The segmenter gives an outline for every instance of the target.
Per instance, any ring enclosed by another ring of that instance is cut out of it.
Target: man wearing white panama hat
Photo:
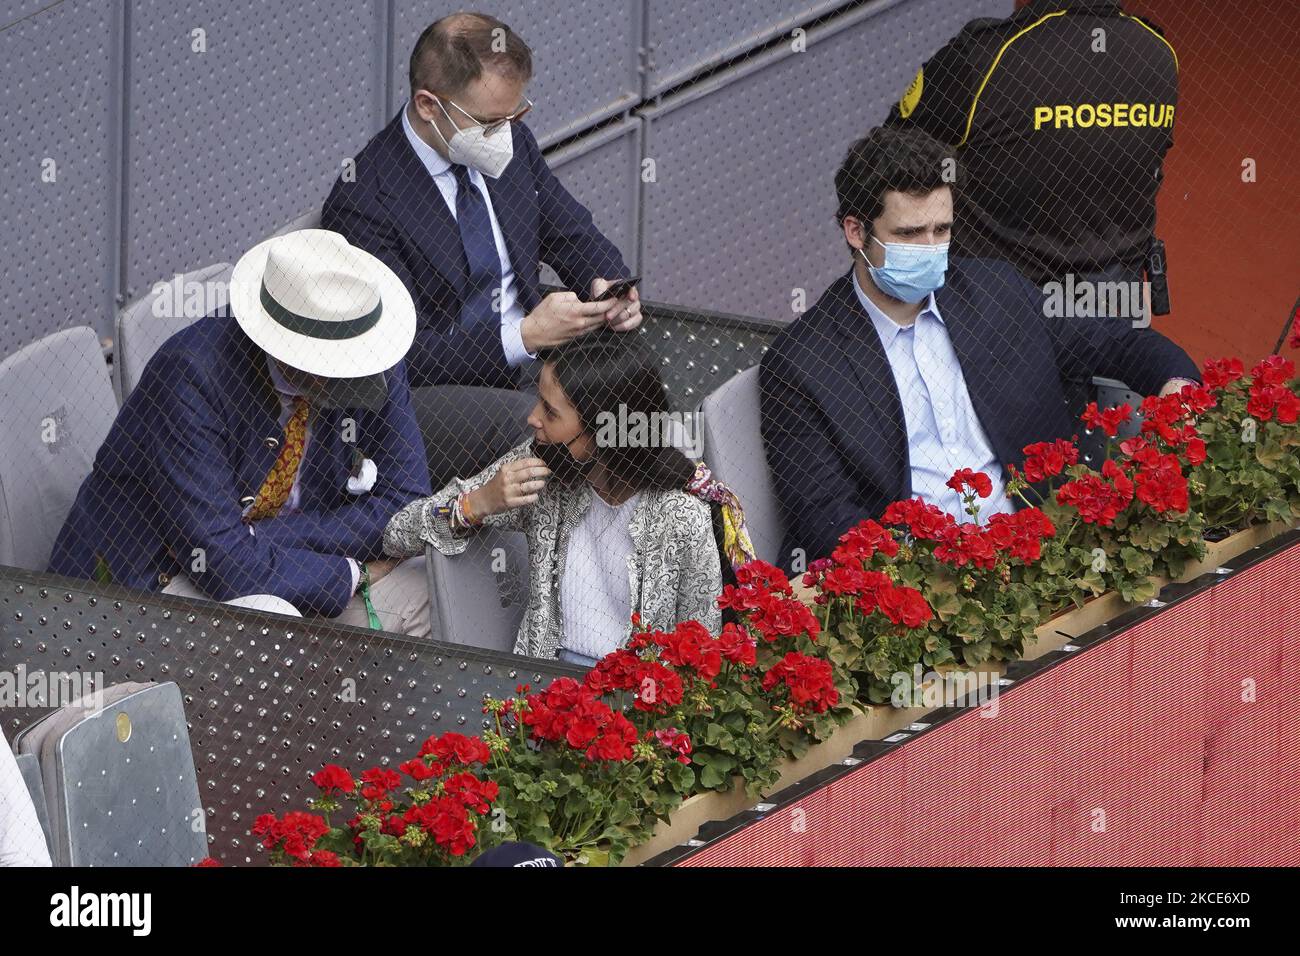
[[[304,230],[261,243],[243,255],[232,273],[229,310],[201,320],[168,340],[150,361],[98,454],[55,545],[50,571],[174,594],[226,601],[257,593],[280,597],[302,612],[419,636],[429,636],[427,593],[421,562],[382,562],[382,532],[393,512],[430,491],[426,459],[412,411],[403,359],[415,334],[415,306],[400,280],[380,260],[327,230]]]

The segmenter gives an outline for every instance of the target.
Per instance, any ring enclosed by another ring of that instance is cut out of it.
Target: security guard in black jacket
[[[1139,280],[1145,267],[1150,272],[1153,313],[1167,313],[1162,246],[1154,240],[1155,198],[1162,176],[1162,161],[1171,144],[1178,89],[1178,57],[1157,26],[1124,12],[1119,3],[1100,0],[1034,0],[1007,19],[975,19],[925,63],[893,109],[887,123],[918,126],[956,149],[961,165],[953,242],[955,254],[1006,259],[1039,285],[1068,275]]]

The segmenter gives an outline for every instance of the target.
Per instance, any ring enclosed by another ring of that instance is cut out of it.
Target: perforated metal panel
[[[844,0],[748,0],[744,2],[719,3],[708,0],[645,0],[647,7],[649,61],[647,94],[656,95],[696,74],[725,61],[845,5]]]
[[[849,261],[836,226],[833,176],[850,143],[882,120],[921,62],[973,16],[1010,13],[1008,0],[916,0],[870,16],[867,6],[808,33],[806,53],[793,53],[785,46],[646,109],[646,155],[655,162],[656,181],[645,184],[643,270],[653,298],[714,310],[789,320],[795,288],[804,290],[808,307],[832,279],[848,270]]]
[[[710,315],[686,311],[647,302],[643,309],[645,320],[640,331],[648,348],[659,361],[661,374],[671,406],[678,411],[694,411],[706,396],[736,374],[758,363],[767,346],[779,330],[777,324],[735,317]]]
[[[639,166],[641,154],[641,122],[632,117],[548,155],[547,160],[553,171],[565,186],[591,213],[596,226],[621,252],[625,261],[634,274],[638,271],[637,250],[639,206]],[[555,284],[559,280],[552,274],[543,273],[543,282]]]
[[[326,762],[338,762],[357,773],[371,766],[390,766],[412,757],[429,734],[456,731],[472,735],[483,730],[482,697],[512,695],[520,682],[538,686],[560,675],[579,676],[582,670],[562,664],[232,608],[228,606],[94,586],[0,567],[0,669],[26,673],[90,672],[102,674],[100,687],[127,681],[170,680],[181,686],[212,855],[229,864],[262,863],[266,858],[247,832],[258,814],[302,808],[317,791],[308,778]],[[49,711],[48,707],[6,708],[1,718],[8,738]]]
[[[524,39],[533,51],[534,75],[528,92],[535,105],[526,122],[544,147],[626,109],[640,99],[639,52],[642,15],[640,0],[569,0],[561,5],[549,0],[505,0],[491,5],[469,6],[500,18]],[[440,17],[467,7],[445,0],[423,2],[397,0],[394,19],[391,95],[388,112],[392,116],[409,95],[409,56],[422,30]]]
[[[0,359],[48,333],[77,325],[91,325],[104,335],[111,327],[117,241],[112,197],[116,171],[115,5],[85,0],[70,0],[49,10],[47,0],[5,2],[0,21],[0,81],[5,103],[0,120],[0,175],[4,181],[0,195]]]
[[[325,196],[344,159],[355,154],[378,127],[382,103],[382,1],[329,0],[305,6],[249,0],[197,0],[180,5],[164,0],[134,0],[130,8],[128,48],[130,63],[129,161],[126,167],[128,298],[136,298],[155,282],[215,261],[234,261],[247,248]],[[201,39],[207,52],[195,51]]]

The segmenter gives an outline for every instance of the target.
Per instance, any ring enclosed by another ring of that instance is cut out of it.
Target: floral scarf
[[[742,506],[738,498],[729,487],[714,478],[711,471],[703,461],[697,462],[694,474],[687,484],[685,490],[701,499],[721,506],[724,534],[724,550],[734,570],[756,558],[752,542],[749,536]]]

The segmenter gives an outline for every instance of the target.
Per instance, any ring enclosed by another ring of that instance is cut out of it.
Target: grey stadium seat
[[[784,533],[784,523],[774,491],[761,436],[759,396],[759,368],[754,366],[734,376],[709,395],[700,406],[700,427],[703,439],[704,460],[717,478],[733,490],[741,502],[756,554],[760,559],[776,564]]]
[[[56,866],[191,866],[208,855],[203,813],[180,690],[174,682],[158,684],[126,683],[104,689],[101,710],[74,701],[24,733],[19,745],[22,752],[39,758],[50,829],[51,855]]]
[[[1141,422],[1136,414],[1143,397],[1132,391],[1125,383],[1118,380],[1097,376],[1090,381],[1091,393],[1088,400],[1096,401],[1100,409],[1128,403],[1135,413],[1129,422],[1120,427],[1118,434],[1110,443],[1114,445],[1126,438],[1139,434]],[[1099,430],[1089,434],[1077,417],[1082,412],[1081,408],[1077,410],[1071,410],[1078,436],[1078,445],[1083,462],[1098,469],[1105,456],[1107,436]]]
[[[536,394],[516,390],[473,386],[430,386],[411,389],[413,410],[425,444],[433,490],[441,488],[454,477],[468,478],[485,468],[531,434],[525,418],[537,400]]]
[[[123,308],[116,318],[113,374],[114,384],[119,400],[124,402],[137,384],[149,360],[161,345],[177,332],[228,303],[228,285],[232,270],[231,264],[223,262],[203,267],[166,282],[156,284],[148,294]],[[187,308],[188,293],[201,286],[205,289],[201,299],[193,298]]]
[[[425,550],[434,638],[442,641],[511,653],[527,602],[529,577],[528,549],[525,537],[520,533],[484,527],[468,541],[466,550],[459,555],[445,556],[430,545]]]
[[[46,569],[53,544],[115,416],[117,405],[97,334],[87,326],[60,331],[30,344],[0,363],[0,564],[35,570]]]

